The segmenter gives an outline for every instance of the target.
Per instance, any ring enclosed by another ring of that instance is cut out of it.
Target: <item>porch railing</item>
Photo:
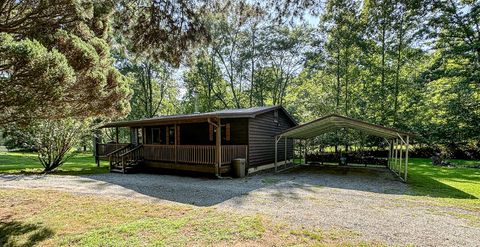
[[[158,145],[144,144],[144,159],[146,160],[159,161],[163,161],[168,162],[175,161],[175,147],[172,145]]]
[[[230,164],[233,159],[239,158],[243,158],[247,159],[248,146],[246,145],[222,145],[221,147],[222,165],[226,164]]]
[[[105,156],[110,153],[114,152],[114,151],[128,146],[130,144],[120,143],[109,143],[105,144],[97,143],[97,147],[96,145],[97,150],[97,152],[96,150],[98,156]]]
[[[143,152],[144,160],[168,162],[174,162],[192,164],[201,164],[206,165],[213,164],[217,164],[216,146],[212,145],[166,145],[144,144],[143,147]],[[238,158],[247,158],[248,146],[246,145],[221,145],[222,155],[222,165],[230,164],[233,159]]]

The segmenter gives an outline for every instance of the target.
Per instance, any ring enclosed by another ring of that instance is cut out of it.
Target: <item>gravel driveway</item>
[[[0,188],[32,188],[49,189],[114,197],[140,198],[165,203],[180,203],[198,206],[212,206],[220,210],[249,214],[262,214],[301,226],[328,229],[347,230],[359,235],[362,239],[385,242],[395,245],[411,244],[421,246],[480,246],[480,226],[472,225],[469,220],[454,215],[474,214],[480,218],[480,212],[469,212],[459,208],[435,206],[420,197],[410,196],[408,186],[397,180],[386,169],[300,167],[281,174],[265,173],[242,179],[219,179],[165,175],[143,174],[102,174],[79,176],[64,176],[50,175],[44,176],[0,175]]]

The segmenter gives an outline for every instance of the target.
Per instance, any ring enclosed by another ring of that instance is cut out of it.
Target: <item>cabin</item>
[[[292,127],[297,126],[297,122],[292,117],[282,106],[271,106],[269,107],[256,107],[244,109],[230,109],[204,113],[163,116],[138,120],[115,122],[105,124],[100,128],[111,128],[115,129],[116,136],[106,144],[97,139],[95,143],[95,154],[96,160],[108,160],[110,164],[110,170],[116,172],[127,172],[140,169],[164,169],[210,173],[219,176],[230,173],[232,169],[232,161],[236,159],[244,159],[247,171],[251,172],[273,167],[274,162],[285,161],[293,158],[293,141],[288,139],[276,143],[275,136]],[[130,141],[126,143],[119,143],[119,128],[129,128]],[[277,151],[277,159],[274,158]]]

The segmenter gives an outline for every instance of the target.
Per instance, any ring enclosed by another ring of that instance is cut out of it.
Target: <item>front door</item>
[[[135,145],[142,144],[143,144],[143,129],[141,128],[131,128],[131,143]]]

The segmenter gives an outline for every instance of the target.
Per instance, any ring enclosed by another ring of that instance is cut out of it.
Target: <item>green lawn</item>
[[[41,173],[44,169],[39,162],[35,153],[15,152],[0,152],[0,173]],[[101,166],[99,168],[95,163],[94,158],[91,153],[80,153],[68,160],[68,161],[54,172],[54,174],[62,174],[66,175],[71,174],[81,174],[104,173],[108,172],[108,162],[101,162]]]
[[[169,246],[326,246],[380,246],[373,242],[365,242],[358,238],[358,233],[345,230],[329,230],[298,228],[278,220],[274,222],[261,215],[242,215],[213,208],[206,208],[183,205],[147,202],[136,200],[116,199],[87,195],[75,195],[58,191],[4,189],[0,191],[0,246]]]
[[[409,166],[408,183],[416,195],[428,197],[430,199],[437,199],[433,201],[443,202],[459,206],[463,206],[471,209],[480,210],[480,169],[470,168],[453,168],[433,166],[430,159],[413,158],[409,160]],[[480,163],[480,161],[454,160],[449,161],[462,165],[468,166]]]
[[[8,189],[0,189],[0,246],[31,246],[37,244],[44,246],[123,246],[140,245],[144,246],[185,245],[301,245],[305,246],[314,245],[381,246],[383,243],[361,242],[358,233],[338,230],[326,231],[313,228],[293,228],[288,224],[266,218],[260,215],[254,216],[245,216],[220,211],[214,208],[204,208],[185,205],[173,205],[132,200],[104,198],[86,195],[76,195],[56,191]],[[405,195],[405,199],[450,206],[459,206],[480,213],[480,169],[433,167],[429,159],[410,159],[408,184],[412,190],[413,195]],[[42,172],[34,153],[0,152],[0,173]],[[105,163],[98,169],[91,154],[80,154],[62,166],[57,174],[78,174],[104,172],[109,171]],[[476,223],[480,222],[476,213],[463,213],[455,217],[464,217]],[[471,166],[475,161],[454,161]],[[266,184],[278,182],[264,180]]]

